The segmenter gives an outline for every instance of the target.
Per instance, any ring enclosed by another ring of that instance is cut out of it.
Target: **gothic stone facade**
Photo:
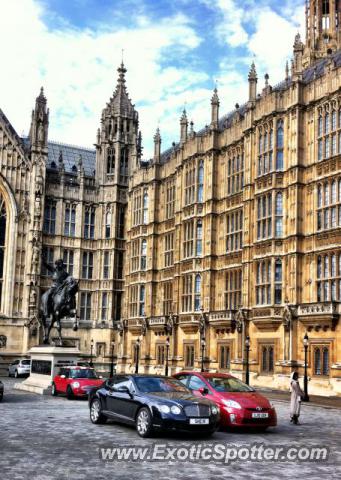
[[[48,114],[43,93],[37,98],[29,138],[24,140],[18,137],[2,113],[0,118],[1,202],[1,255],[3,260],[0,333],[8,339],[0,354],[22,354],[39,339],[38,306],[40,294],[50,282],[39,262],[42,251],[49,261],[62,256],[74,276],[81,279],[78,303],[81,329],[77,335],[67,328],[67,336],[76,338],[85,357],[89,356],[91,338],[98,367],[108,365],[112,347],[119,372],[133,372],[138,354],[140,371],[163,374],[167,355],[171,372],[187,369],[205,369],[230,372],[242,378],[245,372],[245,341],[249,336],[251,381],[253,385],[287,388],[289,374],[294,368],[303,373],[304,359],[303,336],[308,333],[308,373],[311,378],[309,391],[328,395],[341,393],[341,349],[340,344],[341,284],[341,78],[340,2],[311,0],[307,6],[307,34],[305,44],[296,35],[291,69],[286,68],[284,81],[272,88],[266,75],[264,88],[257,94],[257,70],[253,64],[249,74],[249,100],[229,114],[219,118],[219,97],[215,89],[211,102],[211,123],[197,133],[184,112],[180,120],[180,142],[162,153],[160,131],[154,137],[154,158],[148,162],[141,161],[141,139],[138,129],[138,116],[125,90],[125,68],[121,66],[116,90],[103,112],[95,153],[47,142]]]

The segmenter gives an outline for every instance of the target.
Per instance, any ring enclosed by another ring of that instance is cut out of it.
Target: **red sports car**
[[[270,426],[277,426],[277,416],[274,406],[262,395],[235,377],[229,374],[189,372],[179,372],[173,376],[178,379],[191,390],[194,395],[215,401],[220,408],[221,426],[228,427],[253,427],[265,429]]]
[[[78,366],[67,366],[61,368],[58,375],[53,378],[51,393],[55,396],[60,393],[66,394],[67,398],[71,399],[76,396],[79,397],[87,397],[89,391],[94,387],[102,385],[103,381],[102,377],[97,375],[97,374],[93,368]]]

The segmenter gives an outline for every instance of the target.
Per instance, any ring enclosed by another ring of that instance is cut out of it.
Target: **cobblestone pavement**
[[[92,425],[90,422],[87,402],[83,400],[68,401],[65,397],[46,397],[13,390],[14,381],[10,379],[3,379],[5,386],[5,394],[3,402],[0,406],[0,480],[55,480],[134,479],[143,480],[156,479],[195,480],[208,479],[282,479],[298,477],[302,479],[341,478],[341,446],[340,442],[341,424],[340,412],[334,409],[303,405],[302,426],[293,426],[288,422],[289,406],[288,402],[275,402],[278,415],[278,426],[263,433],[237,432],[239,433],[219,431],[210,439],[193,439],[182,436],[161,436],[145,440],[138,437],[134,429],[110,422],[105,425]],[[239,445],[265,444],[265,446],[329,446],[330,452],[328,461],[320,462],[255,462],[236,460],[226,465],[217,461],[197,462],[167,460],[160,462],[143,461],[137,462],[104,462],[99,459],[99,447],[114,445],[149,446],[156,443],[165,444],[170,447],[181,446],[220,444]]]

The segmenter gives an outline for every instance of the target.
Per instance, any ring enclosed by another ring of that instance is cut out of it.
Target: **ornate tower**
[[[96,157],[96,177],[99,185],[108,184],[118,184],[126,187],[128,184],[128,178],[133,168],[137,165],[139,158],[138,137],[139,139],[138,124],[138,114],[135,110],[126,90],[125,77],[126,69],[122,63],[118,70],[119,75],[116,88],[113,95],[102,112],[101,124],[101,128],[98,133],[96,147],[97,152]]]
[[[341,48],[341,36],[340,32],[341,14],[341,0],[306,0],[306,42],[303,60],[303,66],[306,67],[313,63],[318,59],[326,56]]]

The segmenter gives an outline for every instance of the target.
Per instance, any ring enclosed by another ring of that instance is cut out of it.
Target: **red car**
[[[268,427],[277,425],[277,417],[275,409],[271,403],[262,395],[235,377],[229,374],[189,372],[179,372],[173,376],[190,389],[194,395],[215,401],[220,408],[220,419],[221,426],[228,427],[254,427],[264,429]]]
[[[60,393],[66,394],[67,398],[71,399],[76,396],[79,397],[87,397],[89,391],[93,387],[97,387],[102,385],[103,381],[102,377],[97,375],[97,374],[93,368],[78,366],[67,366],[61,368],[58,375],[53,378],[51,393],[55,396]]]

